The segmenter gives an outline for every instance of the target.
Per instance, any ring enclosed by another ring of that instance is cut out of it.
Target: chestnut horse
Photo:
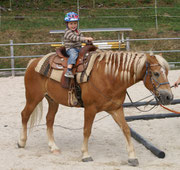
[[[131,133],[125,118],[122,105],[124,102],[127,88],[140,81],[143,80],[145,87],[153,93],[160,104],[168,104],[172,101],[173,97],[167,77],[169,68],[168,64],[164,58],[160,55],[150,55],[145,53],[118,51],[104,51],[98,50],[92,54],[97,56],[97,57],[90,75],[88,82],[79,84],[82,90],[81,95],[84,106],[84,138],[81,151],[82,151],[82,161],[87,162],[92,160],[92,159],[88,152],[88,140],[90,136],[93,122],[96,114],[101,111],[105,111],[109,113],[122,130],[127,142],[128,159],[128,163],[133,166],[137,166],[139,164],[135,154],[134,148],[131,139]],[[18,144],[19,147],[25,147],[27,139],[27,123],[32,113],[37,114],[36,109],[40,104],[43,98],[48,95],[47,100],[49,105],[49,109],[46,117],[48,142],[50,149],[53,153],[59,152],[59,149],[55,143],[53,131],[53,126],[56,112],[57,112],[59,104],[68,106],[68,90],[61,87],[59,83],[36,72],[35,71],[35,67],[40,59],[36,59],[31,62],[27,68],[25,78],[26,104],[21,114],[22,118],[22,130]]]

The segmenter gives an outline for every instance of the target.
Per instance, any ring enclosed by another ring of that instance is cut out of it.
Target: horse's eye
[[[153,76],[159,77],[161,75],[157,72],[152,73],[155,75]]]

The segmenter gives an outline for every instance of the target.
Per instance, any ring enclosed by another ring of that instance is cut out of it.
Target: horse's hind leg
[[[59,153],[59,148],[56,146],[53,133],[53,126],[56,112],[57,112],[59,104],[55,103],[51,98],[47,97],[46,98],[49,104],[49,107],[48,112],[46,117],[47,131],[48,140],[48,144],[52,153]]]
[[[22,123],[22,130],[20,136],[20,138],[18,142],[18,147],[20,148],[24,148],[26,144],[27,138],[27,124],[30,117],[30,116],[36,107],[40,103],[44,96],[37,96],[39,97],[33,96],[35,97],[31,96],[31,98],[26,97],[26,104],[22,112],[21,111]]]
[[[136,158],[134,149],[131,139],[131,135],[129,127],[125,119],[124,114],[122,106],[120,109],[110,112],[113,118],[116,122],[121,128],[126,138],[127,142],[128,157],[129,157],[128,161],[129,165],[133,166],[137,166],[139,163],[138,164],[138,159]]]
[[[35,73],[34,69],[31,69],[34,67],[30,65],[27,69],[25,77],[25,82],[26,100],[26,104],[22,112],[21,111],[22,125],[22,130],[20,136],[20,138],[18,144],[19,147],[25,147],[27,138],[27,124],[30,117],[33,112],[34,112],[34,115],[36,115],[38,114],[36,109],[35,108],[40,106],[41,107],[43,106],[41,105],[40,104],[40,103],[44,97],[44,93],[42,89],[42,85],[40,77],[38,77],[39,75]],[[41,111],[42,111],[42,107],[41,109],[40,107]],[[33,121],[32,123],[34,123]]]

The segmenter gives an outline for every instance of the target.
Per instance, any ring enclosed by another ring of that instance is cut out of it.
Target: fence
[[[148,0],[138,1],[132,0],[131,3],[124,0],[123,1],[111,0],[113,1],[96,0],[84,1],[80,0],[74,1],[54,1],[56,0],[47,1],[52,4],[48,7],[53,9],[49,11],[43,12],[45,7],[43,5],[44,1],[36,1],[37,7],[38,9],[33,8],[33,0],[31,4],[27,1],[15,1],[9,0],[9,4],[4,1],[0,4],[0,8],[2,5],[6,11],[6,12],[0,9],[0,30],[1,34],[0,43],[6,43],[6,40],[16,39],[20,42],[33,42],[59,41],[59,37],[50,36],[47,30],[56,29],[65,29],[64,21],[64,17],[65,13],[71,10],[79,12],[80,18],[80,28],[91,28],[98,27],[96,28],[109,27],[131,27],[138,35],[140,31],[144,34],[142,36],[150,35],[154,31],[153,37],[155,37],[158,33],[158,37],[177,37],[180,26],[179,3],[174,1],[174,5],[172,1],[158,0]],[[107,37],[105,39],[115,39],[116,37],[113,33],[107,34],[97,34],[97,39],[103,39],[100,37]],[[55,3],[59,7],[69,7],[64,10],[53,11]],[[1,56],[7,56],[9,55],[0,50]],[[63,6],[63,3],[71,4],[68,6]],[[152,29],[154,27],[159,30],[157,32]],[[134,41],[130,39],[125,42]],[[134,33],[129,35],[131,38]],[[133,40],[137,42],[142,40]],[[93,33],[89,35],[93,37]],[[178,45],[174,49],[179,48]],[[118,41],[115,45],[118,46]],[[172,52],[179,52],[173,50]],[[167,3],[161,3],[163,2],[169,2]],[[20,9],[25,9],[26,11],[22,10]],[[165,52],[170,52],[168,50]],[[20,53],[16,55],[21,55]],[[169,49],[168,47],[165,49]]]
[[[113,40],[108,40],[110,41],[105,40],[105,42],[103,39],[103,42],[94,42],[94,45],[98,47],[100,49],[115,49],[120,48],[118,49],[125,48],[127,49],[125,50],[129,50],[129,41],[126,41],[126,45],[125,46],[124,39],[124,33],[127,32],[133,31],[133,29],[131,28],[95,28],[91,29],[81,29],[81,32],[89,32],[93,33],[102,32],[117,32],[117,34],[118,42],[117,42]],[[50,33],[53,34],[59,34],[64,35],[65,30],[51,30]],[[62,40],[63,42],[63,38],[62,36]],[[53,46],[57,46],[55,45],[53,44]],[[83,43],[82,45],[84,45]]]
[[[130,3],[124,3],[120,1],[110,1],[94,0],[88,1],[76,0],[78,1],[73,1],[69,4],[73,4],[73,8],[69,7],[69,10],[77,11],[81,18],[80,23],[81,27],[90,28],[96,23],[96,27],[101,27],[107,24],[107,22],[111,21],[114,27],[133,27],[134,30],[138,30],[143,28],[145,30],[149,28],[149,23],[157,29],[159,28],[163,28],[162,22],[167,24],[172,23],[175,27],[179,28],[178,25],[174,24],[175,21],[179,20],[180,17],[178,13],[180,7],[176,6],[176,3],[171,1],[168,4],[167,0],[165,2],[166,6],[162,6],[162,2],[155,0],[152,1],[148,0],[143,3],[138,3],[144,6],[142,7],[137,6],[138,2],[133,1]],[[52,14],[42,16],[28,15],[20,14],[16,16],[9,15],[5,15],[0,11],[0,27],[4,28],[3,25],[7,25],[10,23],[7,21],[11,20],[10,25],[19,28],[24,24],[24,28],[25,26],[26,30],[29,26],[29,21],[34,23],[32,29],[36,25],[45,27],[48,25],[44,24],[47,20],[51,20],[49,25],[51,25],[55,28],[59,28],[61,25],[63,26],[64,11],[62,10],[58,15],[50,15]],[[15,5],[21,2],[12,1],[10,0],[6,10],[13,11]],[[63,6],[63,1],[57,2],[55,3]],[[15,23],[19,20],[22,20],[21,24]],[[134,20],[136,20],[136,24],[134,24]],[[90,11],[91,8],[94,11]],[[168,11],[167,13],[167,9],[171,9]],[[97,13],[98,10],[101,13]]]
[[[155,19],[155,25],[157,30],[158,28],[158,24],[157,9],[157,0],[154,0],[154,7],[150,6],[152,7],[144,7],[128,8],[103,8],[106,10],[111,10],[109,9],[118,10],[131,10],[146,9],[154,9],[154,15],[150,16],[150,15],[147,17],[154,17]],[[98,16],[97,18],[105,19],[120,18],[137,18],[140,16]],[[80,0],[77,0],[77,11],[80,16],[80,11],[83,10],[87,10],[87,8],[80,7]],[[93,7],[95,10],[96,6],[96,0],[93,0]],[[99,5],[99,7],[103,7],[103,3]],[[82,18],[90,18],[86,16],[85,16]]]
[[[0,72],[7,71],[11,71],[11,75],[14,76],[15,76],[15,71],[21,70],[25,70],[27,68],[15,68],[15,59],[18,58],[27,58],[42,57],[43,55],[24,56],[15,56],[14,53],[14,47],[17,46],[23,46],[40,45],[45,45],[50,44],[48,45],[55,44],[63,44],[63,42],[53,42],[31,43],[13,43],[13,39],[12,41],[11,39],[9,44],[0,44],[0,47],[7,46],[11,47],[10,48],[10,56],[8,56],[0,57],[0,59],[10,59],[11,61],[11,68],[8,68],[0,69]],[[130,50],[130,42],[139,41],[148,41],[157,40],[155,41],[162,40],[180,40],[180,38],[160,38],[142,39],[131,39],[127,37],[124,40],[124,41],[127,47],[128,45],[128,50]],[[180,52],[180,49],[175,49],[177,50],[168,50],[152,51],[151,52],[158,53],[175,53]],[[99,41],[94,41],[94,43],[99,44],[103,42],[112,42],[122,43],[118,41],[120,40],[103,40]],[[169,64],[176,64],[180,63],[180,62],[171,62],[170,60]],[[149,52],[151,51],[143,51],[144,52]]]
[[[174,18],[179,18],[180,16],[170,12],[168,15],[166,10],[172,8],[174,12],[180,9],[180,7],[164,6],[164,7],[157,5],[161,2],[156,0],[151,1],[153,2],[150,6],[150,1],[148,0],[143,2],[143,7],[136,6],[137,2],[133,3],[131,0],[131,6],[130,4],[126,4],[126,5],[131,7],[113,7],[116,6],[121,6],[119,1],[118,3],[117,1],[113,2],[113,1],[107,3],[106,1],[93,0],[88,3],[91,3],[90,7],[86,7],[86,6],[81,0],[77,0],[77,11],[81,18],[91,20],[95,18],[99,21],[97,22],[102,22],[104,20],[108,21],[109,19],[112,20],[118,19],[118,24],[121,24],[122,21],[124,25],[119,25],[122,26],[126,26],[124,22],[128,22],[128,27],[133,27],[134,29],[138,28],[141,24],[141,27],[147,23],[145,22],[140,22],[146,18],[148,20],[153,20],[156,29],[157,31],[159,27],[159,23],[165,18],[166,20],[170,20]],[[91,8],[96,9],[101,11],[102,14],[97,16],[92,13],[88,13],[88,11]],[[135,28],[135,27],[132,21],[133,20],[137,20],[136,25],[139,25]],[[142,15],[137,15],[142,12],[144,14]],[[87,16],[86,13],[87,13],[89,14]],[[118,11],[118,13],[116,12],[114,11]]]

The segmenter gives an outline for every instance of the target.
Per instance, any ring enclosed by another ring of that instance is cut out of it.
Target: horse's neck
[[[129,87],[143,80],[146,73],[146,66],[144,65],[140,73],[138,74],[137,74],[133,72],[131,75],[132,78],[133,76],[132,82],[131,80],[129,84],[128,83],[128,87]],[[136,78],[133,77],[135,77],[136,75]]]
[[[104,66],[104,72],[110,79],[110,81],[116,81],[116,83],[118,83],[124,86],[125,88],[130,86],[143,79],[143,76],[145,72],[145,67],[146,55],[142,53],[132,52],[127,52],[119,51],[115,52],[109,51],[97,51],[96,56],[97,54],[98,58],[97,67],[98,67],[100,62],[103,60],[105,65]]]

